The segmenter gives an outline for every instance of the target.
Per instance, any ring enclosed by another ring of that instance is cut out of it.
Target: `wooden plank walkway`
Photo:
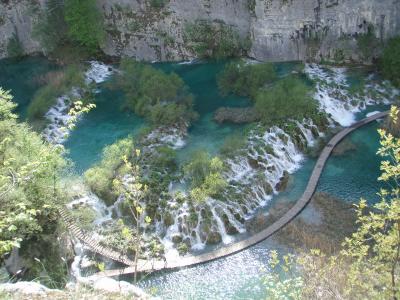
[[[137,272],[152,272],[162,270],[168,270],[192,266],[210,261],[231,255],[241,251],[261,242],[275,233],[282,228],[292,220],[304,209],[311,199],[315,191],[324,167],[333,149],[342,139],[355,130],[375,120],[385,117],[390,112],[386,111],[375,114],[356,123],[351,126],[340,131],[331,139],[322,151],[316,163],[309,180],[306,188],[303,194],[293,207],[286,212],[283,216],[268,227],[260,232],[246,239],[207,253],[195,256],[182,257],[176,260],[166,262],[158,260],[149,261],[139,260],[137,267]],[[135,272],[135,267],[129,259],[122,261],[116,258],[121,256],[113,252],[113,257],[109,256],[109,252],[100,253],[94,249],[92,250],[112,259],[125,263],[128,267],[120,269],[106,271],[97,273],[92,276],[101,277],[117,276],[125,274],[131,274]],[[75,232],[78,227],[74,226]],[[78,236],[84,243],[87,243]]]
[[[124,264],[129,266],[133,266],[135,265],[134,261],[133,261],[126,256],[116,251],[109,249],[105,247],[100,244],[86,233],[77,226],[67,210],[64,208],[60,208],[59,213],[61,217],[66,225],[68,229],[72,234],[75,237],[81,241],[84,245],[89,247],[93,252],[97,253],[113,260]]]

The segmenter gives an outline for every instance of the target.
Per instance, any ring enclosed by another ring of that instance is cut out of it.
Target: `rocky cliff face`
[[[248,55],[259,60],[283,61],[312,59],[316,60],[333,58],[339,56],[349,59],[359,60],[356,49],[356,37],[366,32],[369,25],[373,25],[376,37],[383,40],[400,33],[400,0],[190,0],[166,0],[162,1],[144,0],[98,0],[99,8],[104,12],[107,37],[103,48],[106,54],[114,56],[130,56],[142,60],[180,60],[193,58],[194,54],[183,40],[185,25],[197,19],[203,19],[227,24],[237,31],[241,37],[250,37],[252,45]],[[45,0],[0,0],[0,57],[7,57],[7,43],[16,34],[27,54],[40,51],[40,46],[32,37],[32,26]],[[156,4],[162,2],[165,6]]]

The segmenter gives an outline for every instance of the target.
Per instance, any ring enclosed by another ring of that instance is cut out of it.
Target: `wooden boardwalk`
[[[152,272],[162,270],[169,270],[179,268],[192,266],[210,261],[231,255],[241,251],[261,242],[275,233],[282,228],[292,220],[304,209],[311,199],[315,191],[324,167],[333,149],[342,139],[355,130],[375,120],[385,117],[390,112],[386,111],[372,115],[338,132],[328,143],[322,151],[316,163],[305,190],[303,194],[293,207],[288,210],[283,216],[268,227],[260,232],[244,240],[201,255],[184,257],[168,262],[158,260],[150,261],[139,260],[137,267],[137,272]],[[108,270],[98,273],[92,276],[116,276],[126,274],[131,274],[135,272],[135,268],[131,261],[125,259],[121,260],[115,258],[120,257],[117,253],[113,253],[113,257],[109,256],[110,253],[104,249],[103,254],[92,248],[93,251],[115,260],[125,263],[129,267],[113,270]],[[77,236],[82,242],[86,243],[86,241]],[[77,227],[73,225],[73,228],[77,229]],[[90,248],[91,244],[87,243]]]
[[[80,229],[74,222],[69,213],[65,208],[60,208],[59,213],[61,217],[66,225],[68,229],[72,234],[75,237],[81,241],[84,245],[89,247],[93,252],[97,253],[113,260],[124,264],[129,266],[133,266],[136,264],[132,260],[116,251],[107,248],[103,246],[91,237],[90,238],[89,234]]]

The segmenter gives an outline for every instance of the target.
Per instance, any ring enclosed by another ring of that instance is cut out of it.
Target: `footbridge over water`
[[[228,256],[239,252],[263,241],[281,229],[298,215],[307,205],[311,199],[315,191],[324,167],[334,147],[345,137],[357,129],[376,120],[384,117],[388,115],[389,111],[385,111],[373,115],[359,121],[349,127],[345,128],[332,137],[320,154],[308,182],[306,189],[295,205],[288,210],[284,215],[262,231],[246,239],[200,255],[183,257],[176,260],[170,261],[153,260],[151,261],[139,260],[137,265],[130,259],[123,254],[119,253],[114,250],[106,248],[100,245],[86,233],[83,232],[72,220],[65,209],[60,210],[60,214],[66,223],[71,233],[94,252],[127,265],[127,267],[119,269],[102,271],[92,276],[116,276],[138,272],[151,272],[163,270],[169,270],[197,265]]]

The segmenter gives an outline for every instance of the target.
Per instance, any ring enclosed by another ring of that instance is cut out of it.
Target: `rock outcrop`
[[[219,123],[230,122],[228,123],[240,124],[244,124],[254,122],[259,120],[259,116],[254,108],[254,107],[239,108],[227,107],[222,107],[218,109],[217,109],[214,114],[214,120]]]
[[[193,58],[194,54],[184,40],[184,30],[187,23],[199,19],[230,25],[241,37],[249,37],[253,45],[247,55],[259,60],[277,61],[334,59],[340,57],[346,60],[362,60],[356,50],[357,44],[356,40],[359,35],[365,33],[370,25],[374,26],[376,38],[383,40],[400,33],[400,2],[396,0],[360,0],[356,1],[346,0],[174,0],[164,1],[165,6],[153,6],[149,0],[98,0],[98,5],[104,14],[107,36],[103,49],[106,54],[113,56],[129,56],[148,61],[182,60]],[[16,35],[26,53],[41,52],[41,47],[32,36],[32,28],[44,4],[44,0],[1,0],[0,5],[0,57],[7,57],[7,43]]]

